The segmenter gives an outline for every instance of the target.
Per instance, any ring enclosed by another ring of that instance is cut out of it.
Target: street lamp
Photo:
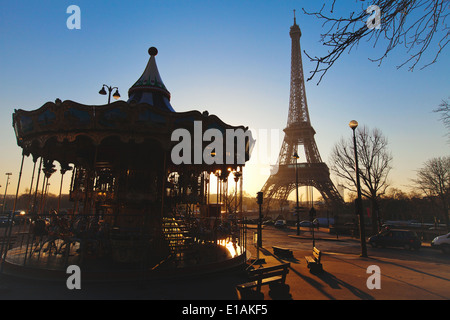
[[[108,89],[108,104],[110,104],[111,93],[113,89],[117,89],[116,90],[113,95],[113,96],[116,100],[120,98],[120,95],[118,91],[118,87],[114,87],[108,86],[104,84],[103,85],[101,89],[100,88],[99,94],[104,95],[106,95],[107,93],[105,89],[105,87]]]
[[[362,207],[361,190],[359,172],[358,162],[357,149],[355,130],[359,123],[355,120],[351,120],[348,126],[352,129],[353,133],[354,154],[355,160],[356,182],[357,191],[356,208],[356,212],[359,218],[360,237],[361,245],[361,257],[367,257],[367,252],[365,236],[365,232],[364,217],[362,211]]]
[[[237,185],[240,178],[242,174],[241,172],[237,171],[235,171],[234,174],[234,180],[236,184],[235,189],[235,214],[237,214],[237,193],[238,185]]]
[[[215,175],[217,179],[217,184],[216,201],[217,206],[219,203],[219,195],[220,191],[219,193],[220,180],[221,170],[216,170]]]
[[[299,158],[297,151],[295,151],[293,155],[293,157],[295,160],[295,165],[296,183],[296,206],[295,210],[297,217],[297,236],[301,235],[300,234],[300,225],[299,212],[299,208],[298,183],[298,163],[297,161]]]
[[[263,192],[257,192],[257,203],[259,206],[259,214],[257,240],[257,260],[259,260],[259,250],[262,246],[262,212],[263,196]]]
[[[6,198],[7,190],[9,182],[10,176],[13,174],[11,173],[6,173],[7,177],[6,185],[5,190],[3,202],[2,212],[4,215],[5,210]]]

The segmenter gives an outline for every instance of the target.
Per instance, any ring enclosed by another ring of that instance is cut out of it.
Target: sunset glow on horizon
[[[132,1],[94,2],[84,0],[74,3],[66,1],[49,1],[45,2],[23,1],[3,3],[0,21],[0,39],[3,46],[0,55],[1,81],[0,94],[2,98],[0,105],[3,155],[0,161],[0,194],[5,192],[6,172],[11,172],[8,196],[16,192],[22,153],[11,125],[11,116],[15,109],[34,110],[55,99],[69,100],[88,105],[104,105],[108,100],[97,92],[103,84],[118,87],[123,101],[128,99],[128,90],[140,77],[148,62],[148,48],[155,45],[159,52],[156,59],[160,75],[171,96],[170,102],[176,112],[196,110],[216,115],[227,124],[248,126],[255,134],[256,142],[251,159],[244,166],[243,186],[246,193],[256,197],[270,174],[270,167],[276,164],[288,118],[291,53],[290,27],[293,23],[293,9],[297,9],[296,20],[302,31],[301,49],[314,56],[322,54],[325,49],[319,41],[323,25],[313,17],[301,14],[301,8],[316,9],[317,4],[303,0],[276,1],[266,0],[253,3],[238,1]],[[418,169],[430,158],[449,155],[444,126],[433,109],[450,96],[448,76],[450,61],[448,51],[443,52],[435,64],[411,72],[406,68],[395,68],[407,53],[396,49],[381,66],[367,59],[381,56],[383,47],[362,43],[350,53],[343,55],[317,86],[317,78],[306,83],[306,93],[312,127],[316,130],[315,138],[323,161],[328,164],[332,147],[341,137],[352,138],[348,123],[352,118],[369,128],[379,128],[389,141],[389,148],[393,155],[393,168],[389,176],[390,186],[409,192]],[[65,11],[73,3],[81,9],[80,29],[69,29],[66,23],[70,15]],[[20,190],[20,194],[30,187],[33,165],[31,158],[26,156]],[[59,163],[50,181],[50,192],[58,195],[60,186]],[[303,54],[304,75],[307,79],[316,66]],[[63,193],[69,193],[70,177],[64,179]],[[216,193],[216,181],[211,179],[211,195]],[[302,187],[301,196],[304,202],[309,196]],[[331,175],[336,186],[344,182]],[[315,189],[313,195],[316,200],[321,196]],[[429,53],[423,59],[433,59],[433,54]],[[234,180],[229,186],[229,191],[235,188]],[[346,4],[336,9],[345,10]],[[301,155],[299,162],[305,162]]]

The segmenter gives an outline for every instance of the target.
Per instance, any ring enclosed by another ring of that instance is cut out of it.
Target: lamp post
[[[217,178],[217,186],[216,201],[217,206],[219,203],[219,192],[220,178],[221,170],[217,170],[215,173],[215,174]]]
[[[313,223],[316,212],[316,211],[313,205],[312,206],[310,210],[310,219],[311,223],[312,237],[312,243],[313,249],[315,246],[315,238],[314,229],[314,225]]]
[[[257,202],[259,206],[259,214],[257,240],[257,258],[259,261],[259,250],[262,246],[262,212],[263,196],[263,192],[257,192]]]
[[[299,204],[298,185],[298,161],[297,161],[299,158],[297,151],[295,151],[293,155],[293,157],[295,160],[295,166],[296,184],[296,206],[295,210],[297,217],[297,236],[301,235],[300,234],[300,227],[299,208]]]
[[[108,86],[104,84],[103,85],[101,89],[100,88],[99,94],[104,95],[106,95],[107,93],[105,89],[106,88],[108,89],[108,104],[110,104],[111,93],[113,89],[117,89],[116,90],[113,95],[114,99],[116,99],[116,100],[120,98],[120,95],[118,91],[118,87],[114,87]]]
[[[235,214],[237,214],[237,196],[238,182],[242,174],[241,172],[237,171],[235,171],[234,174],[234,180],[236,184],[235,191]]]
[[[4,215],[5,210],[6,198],[7,190],[9,182],[10,176],[13,174],[11,173],[6,173],[7,177],[7,179],[5,189],[4,197],[3,202],[2,212]]]
[[[367,252],[365,236],[365,232],[364,217],[362,211],[362,207],[361,190],[359,172],[358,162],[357,149],[355,130],[359,123],[355,120],[351,120],[348,126],[352,129],[353,133],[354,154],[355,160],[356,182],[357,191],[356,208],[356,212],[359,218],[360,239],[361,245],[361,252],[360,257],[367,257]]]

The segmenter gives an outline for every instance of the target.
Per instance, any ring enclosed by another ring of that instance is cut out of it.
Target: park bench
[[[323,266],[322,268],[321,260],[322,252],[318,249],[315,246],[313,249],[313,255],[311,256],[305,256],[305,258],[307,262],[307,266],[310,270],[310,272],[314,273],[323,271]]]
[[[264,294],[260,290],[263,285],[269,285],[271,297],[282,298],[290,296],[289,293],[289,285],[285,284],[286,276],[289,271],[290,263],[285,263],[283,264],[269,267],[265,267],[251,270],[248,273],[250,281],[236,286],[237,295],[239,300],[259,300],[264,298]]]
[[[293,254],[292,250],[276,246],[273,246],[273,251],[275,255],[280,257],[287,258],[293,258]]]

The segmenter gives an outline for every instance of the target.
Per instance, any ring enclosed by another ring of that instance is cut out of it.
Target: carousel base
[[[122,264],[114,263],[111,259],[88,257],[81,261],[79,256],[73,255],[66,257],[61,255],[57,255],[42,253],[39,257],[33,256],[25,258],[25,250],[20,248],[14,248],[9,250],[6,258],[3,264],[3,274],[27,279],[51,281],[66,281],[72,272],[67,272],[68,265],[76,265],[80,267],[81,277],[83,282],[106,282],[141,281],[159,281],[171,278],[186,277],[236,270],[241,270],[250,258],[248,251],[238,255],[224,254],[224,248],[218,245],[216,249],[216,254],[211,255],[211,248],[208,249],[209,256],[200,263],[180,261],[168,258],[151,267],[145,266],[141,263],[136,263]]]

